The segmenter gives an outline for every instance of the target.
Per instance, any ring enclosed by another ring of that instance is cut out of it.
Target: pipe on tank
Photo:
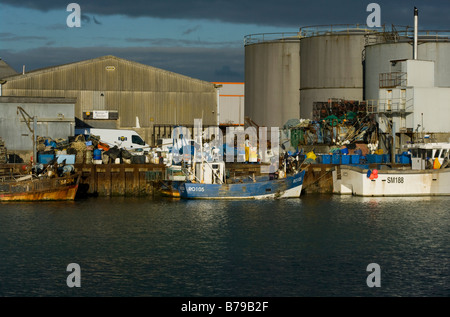
[[[416,60],[418,59],[418,10],[415,6],[414,8],[414,44],[413,55],[413,59]]]

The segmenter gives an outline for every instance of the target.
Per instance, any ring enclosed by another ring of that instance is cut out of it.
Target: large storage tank
[[[300,38],[295,34],[264,34],[247,36],[245,46],[245,116],[248,117],[260,126],[273,127],[278,127],[282,126],[290,119],[299,117],[300,113]]]
[[[302,118],[307,118],[311,119],[313,116],[313,106],[315,102],[326,102],[330,99],[358,100],[363,100],[363,89],[364,85],[363,66],[363,52],[365,44],[365,36],[374,30],[361,28],[357,25],[353,26],[335,26],[307,28],[302,28],[300,31],[304,36],[301,41],[301,90],[300,113]]]
[[[378,99],[378,91],[380,84],[380,73],[390,73],[396,61],[408,59],[413,59],[413,45],[412,34],[410,32],[405,35],[400,34],[393,40],[367,45],[365,49],[365,63],[366,67],[365,76],[365,99],[370,100],[374,100]],[[418,39],[418,60],[435,61],[435,86],[440,87],[450,87],[450,37],[448,32],[434,32],[420,31]]]
[[[250,35],[245,38],[245,114],[258,124],[264,126],[283,126],[289,119],[302,118],[313,119],[313,106],[315,102],[326,102],[330,99],[363,100],[364,77],[363,72],[363,53],[366,40],[365,35],[380,32],[375,29],[362,28],[358,25],[331,25],[326,26],[302,27],[298,33],[284,34],[264,34]]]

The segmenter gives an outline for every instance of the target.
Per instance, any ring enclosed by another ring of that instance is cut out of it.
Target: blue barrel
[[[96,160],[100,160],[102,159],[102,155],[101,154],[102,150],[100,149],[94,149],[93,154],[93,159]]]

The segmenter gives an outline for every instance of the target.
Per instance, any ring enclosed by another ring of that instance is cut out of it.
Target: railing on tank
[[[392,25],[391,29],[386,28],[378,32],[366,34],[366,46],[370,45],[388,43],[395,43],[403,41],[412,41],[414,37],[414,28],[410,26],[396,26]],[[420,41],[437,42],[450,42],[450,30],[418,30],[418,39],[420,43]]]
[[[407,79],[407,73],[405,72],[390,72],[388,73],[380,73],[379,76],[379,88],[393,88],[398,86],[402,86],[406,85]]]
[[[293,40],[297,41],[299,39],[298,32],[283,32],[281,33],[262,33],[246,35],[244,38],[244,45],[247,45],[261,43],[266,42],[283,40],[284,41],[289,40]]]
[[[325,25],[309,26],[301,27],[298,34],[302,37],[310,37],[323,35],[338,34],[336,33],[342,34],[369,33],[384,32],[385,28],[384,26],[377,28],[370,28],[366,26],[368,25],[362,24],[335,24],[331,25]]]
[[[450,41],[450,30],[418,30],[418,36],[419,42],[422,38],[428,41]],[[399,35],[407,38],[411,38],[411,40],[414,36],[414,29],[415,28],[407,26],[402,32],[399,32]]]
[[[414,110],[414,102],[413,98],[408,99],[404,98],[394,98],[390,99],[366,100],[365,102],[366,108],[366,112],[370,114],[378,114],[385,113],[383,114],[392,113],[392,114],[399,113],[412,113]]]
[[[406,97],[400,98],[382,99],[360,100],[348,100],[331,98],[327,101],[313,103],[313,121],[320,121],[331,115],[334,115],[339,117],[350,112],[354,112],[359,117],[367,115],[388,114],[396,115],[399,114],[408,114],[413,112],[414,104],[413,98],[408,99]]]
[[[410,41],[414,36],[414,28],[410,26],[397,26],[393,25],[390,27],[383,25],[380,27],[370,28],[365,24],[333,24],[331,25],[321,25],[300,27],[299,32],[260,33],[247,35],[244,38],[244,45],[254,44],[273,41],[287,41],[292,40],[297,41],[301,38],[335,34],[365,34],[366,38],[366,45],[370,45],[384,43],[395,43],[405,39]],[[450,30],[418,30],[419,40],[434,41],[441,41],[446,42],[450,41]]]
[[[298,32],[265,33],[252,34],[244,36],[244,44],[247,45],[280,40],[286,41],[293,40],[298,41],[300,38],[317,36],[321,35],[338,34],[336,33],[342,34],[369,33],[373,33],[380,32],[384,31],[384,26],[380,28],[369,28],[365,25],[361,24],[334,24],[332,25],[325,25],[309,26],[301,27]]]

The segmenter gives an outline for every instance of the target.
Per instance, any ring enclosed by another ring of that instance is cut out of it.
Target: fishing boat
[[[415,144],[406,146],[405,149],[411,156],[411,165],[406,167],[389,169],[366,169],[350,166],[337,166],[333,172],[333,192],[337,194],[345,194],[359,196],[429,196],[450,195],[450,170],[449,165],[450,143],[430,143],[428,144]]]
[[[181,199],[269,199],[296,198],[300,197],[302,188],[305,171],[303,170],[291,175],[277,179],[272,179],[271,175],[253,176],[248,175],[247,177],[236,179],[226,179],[225,174],[225,162],[213,162],[205,164],[199,164],[197,168],[195,179],[191,181],[186,181],[179,184],[179,191]]]
[[[32,174],[21,176],[18,177],[8,176],[0,177],[0,202],[21,201],[46,201],[69,200],[74,200],[77,192],[80,179],[80,174],[72,174],[60,176],[48,177],[47,175],[43,176],[39,176]]]
[[[182,182],[186,181],[186,173],[181,165],[170,165],[165,170],[165,174],[164,179],[160,182],[160,186],[159,191],[162,196],[176,198],[180,198],[179,186]]]

